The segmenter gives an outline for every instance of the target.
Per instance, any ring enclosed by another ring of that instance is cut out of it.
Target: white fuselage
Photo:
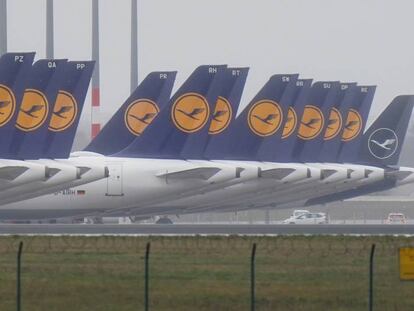
[[[171,198],[176,198],[179,194],[204,188],[209,185],[213,186],[217,184],[226,182],[236,178],[236,167],[207,161],[188,161],[180,160],[136,159],[97,156],[93,157],[76,158],[77,163],[83,163],[87,164],[92,162],[98,165],[109,167],[109,177],[80,186],[66,190],[59,191],[53,194],[0,206],[0,218],[15,218],[60,217],[71,215],[77,215],[89,213],[97,213],[112,210],[119,210],[127,212],[132,208],[163,202]]]

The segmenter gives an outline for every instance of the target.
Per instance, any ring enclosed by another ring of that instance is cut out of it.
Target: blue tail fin
[[[184,158],[188,152],[182,148],[190,148],[194,150],[203,149],[208,135],[209,126],[206,126],[211,118],[210,112],[213,108],[221,89],[221,85],[226,66],[222,65],[218,66],[204,65],[197,68],[173,96],[170,101],[171,105],[167,109],[163,109],[145,132],[134,140],[127,148],[116,154],[116,156],[135,157],[168,158]]]
[[[362,143],[357,162],[363,164],[379,166],[396,165],[398,164],[400,153],[405,137],[414,104],[414,96],[404,95],[396,97],[391,103],[380,115],[363,135]]]
[[[279,130],[273,135],[264,138],[260,146],[256,159],[262,161],[276,161],[277,155],[286,152],[282,148],[282,137],[286,137],[292,134],[295,129],[296,121],[290,119],[295,116],[294,109],[295,102],[300,92],[303,88],[303,83],[298,83],[297,76],[290,81],[286,88],[280,101],[281,106],[283,110],[283,121]],[[288,122],[291,122],[294,121],[294,124]],[[291,128],[287,127],[291,126]]]
[[[324,121],[320,129],[319,134],[308,136],[308,134],[318,128],[317,122],[313,125],[305,122],[310,122],[312,118],[306,121],[302,119],[301,124],[303,131],[306,142],[301,154],[301,162],[317,162],[319,154],[323,144],[325,135],[327,132],[328,127],[333,119],[330,116],[333,111],[337,112],[337,110],[331,109],[337,105],[336,100],[340,91],[340,82],[322,82],[322,87],[327,89],[325,96],[310,98],[310,105],[314,105],[319,110],[323,117]],[[302,117],[306,117],[305,113]],[[310,110],[313,111],[314,107]],[[306,123],[309,126],[305,126]]]
[[[318,157],[318,162],[336,162],[337,160],[338,152],[342,143],[341,136],[346,120],[349,107],[355,102],[357,93],[357,87],[356,83],[340,83],[340,89],[335,100],[335,104],[330,110],[327,122],[327,126],[323,135],[323,140]]]
[[[260,146],[264,138],[273,135],[280,130],[284,117],[287,113],[287,107],[281,107],[281,101],[285,92],[290,84],[288,93],[291,94],[291,87],[297,79],[298,75],[274,75],[269,80],[256,95],[249,104],[236,119],[226,132],[210,142],[205,153],[207,158],[214,159],[251,160],[256,160]]]
[[[28,77],[20,109],[18,113],[12,142],[9,156],[14,159],[38,159],[42,154],[43,147],[48,129],[48,127],[59,87],[63,77],[63,71],[67,61],[65,60],[39,60],[34,64]]]
[[[79,62],[71,61],[64,65],[64,79],[59,87],[59,91],[55,101],[53,111],[50,120],[46,138],[46,142],[43,147],[42,158],[68,158],[70,153],[75,135],[83,108],[85,99],[95,62],[91,61]]]
[[[249,68],[227,68],[223,78],[222,87],[219,97],[215,105],[214,111],[212,111],[212,117],[209,128],[210,139],[214,139],[215,135],[219,134],[224,132],[235,118],[240,102],[247,76]]]
[[[223,77],[221,90],[218,97],[213,110],[211,110],[211,120],[209,123],[209,128],[208,135],[204,137],[205,139],[204,147],[200,140],[199,148],[194,148],[193,146],[186,144],[181,153],[183,158],[200,159],[206,158],[206,149],[210,142],[216,139],[225,133],[235,118],[240,102],[249,69],[247,68],[227,68]]]
[[[7,158],[9,154],[9,150],[12,139],[12,135],[14,131],[14,126],[16,121],[17,111],[19,110],[24,89],[26,82],[26,77],[31,69],[35,53],[7,53],[0,57],[0,158]]]
[[[375,86],[359,86],[354,100],[347,113],[344,122],[344,128],[341,137],[342,142],[338,151],[337,162],[344,163],[354,163],[358,157],[359,152],[363,139],[363,133],[368,117],[373,100],[376,88]]]
[[[168,103],[176,76],[176,72],[152,72],[144,79],[98,134],[84,150],[98,153],[108,155],[116,153],[127,147],[136,137],[142,135],[145,129],[150,125],[157,115],[164,107]]]
[[[292,102],[294,103],[289,109],[288,114],[285,121],[282,134],[281,139],[278,144],[274,159],[271,161],[278,162],[292,162],[292,155],[297,138],[297,133],[299,121],[299,117],[302,116],[304,108],[307,103],[307,101],[311,88],[312,83],[312,79],[298,79],[295,84],[295,93],[294,98]]]
[[[300,120],[297,135],[297,141],[296,141],[293,153],[293,160],[299,162],[311,162],[316,160],[318,153],[317,145],[321,144],[323,139],[321,134],[323,133],[326,128],[326,124],[325,120],[331,108],[334,104],[334,100],[339,89],[339,82],[315,82],[312,86],[307,102]]]

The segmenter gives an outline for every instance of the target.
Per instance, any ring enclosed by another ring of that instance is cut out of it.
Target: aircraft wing
[[[400,167],[396,170],[392,170],[388,171],[385,173],[387,178],[394,179],[397,183],[399,185],[410,183],[414,181],[414,170],[413,168],[405,167]]]

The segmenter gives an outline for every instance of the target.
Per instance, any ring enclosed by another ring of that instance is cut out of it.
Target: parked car
[[[389,224],[406,224],[406,218],[404,214],[402,213],[389,213],[388,218],[387,216],[386,223]]]
[[[303,214],[310,213],[310,211],[308,210],[294,210],[291,217],[294,216],[292,217],[296,217]]]
[[[174,224],[173,223],[173,222],[170,218],[166,217],[161,217],[155,221],[155,224],[170,225]]]
[[[306,212],[308,213],[303,213],[296,216],[293,215],[289,218],[283,221],[284,224],[325,224],[329,223],[328,217],[327,217],[326,213],[314,213]]]

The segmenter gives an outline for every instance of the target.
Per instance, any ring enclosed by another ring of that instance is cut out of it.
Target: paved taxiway
[[[194,225],[190,224],[182,225],[148,225],[138,224],[118,225],[110,224],[89,225],[77,224],[73,225],[63,224],[0,224],[0,235],[47,235],[51,234],[62,235],[161,235],[258,235],[270,234],[272,235],[285,234],[309,234],[314,235],[347,234],[382,235],[414,235],[414,225],[229,225],[199,225]]]

